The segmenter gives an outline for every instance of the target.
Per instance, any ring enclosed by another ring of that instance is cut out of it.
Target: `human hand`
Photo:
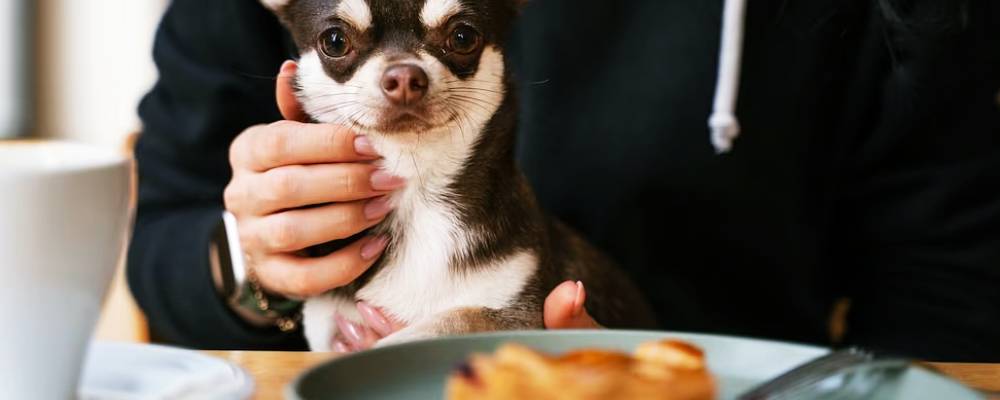
[[[354,323],[340,316],[335,317],[338,328],[338,334],[333,343],[334,350],[343,353],[365,350],[371,347],[379,340],[405,327],[405,325],[386,316],[382,311],[363,302],[358,302],[357,307],[358,312],[362,317],[364,324]],[[588,314],[583,306],[586,298],[586,292],[582,282],[567,281],[556,287],[548,296],[544,304],[543,316],[546,329],[599,329],[603,328]]]
[[[286,120],[248,128],[231,144],[230,155],[233,177],[225,191],[225,206],[237,219],[241,243],[247,263],[265,290],[292,298],[306,298],[349,284],[369,268],[385,249],[389,238],[378,236],[365,237],[322,258],[307,258],[296,253],[313,246],[351,237],[381,222],[392,209],[386,195],[406,185],[403,180],[378,170],[372,161],[380,158],[367,139],[339,126],[304,123],[307,119],[294,95],[292,84],[297,65],[289,60],[282,67],[277,80],[276,96],[280,111]]]

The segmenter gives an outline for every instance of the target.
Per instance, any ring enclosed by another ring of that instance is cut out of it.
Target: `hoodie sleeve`
[[[875,129],[858,141],[851,164],[853,168],[844,191],[842,233],[850,246],[843,250],[842,267],[850,269],[852,285],[856,286],[848,325],[850,342],[926,358],[998,359],[997,346],[983,347],[1000,337],[1000,179],[1000,3],[993,1],[945,2],[911,1],[898,20],[882,19],[883,26],[876,40],[885,54],[886,74],[876,104]]]
[[[255,329],[239,320],[215,292],[208,263],[208,239],[221,221],[223,208],[222,193],[231,176],[228,160],[228,146],[245,127],[280,119],[273,97],[274,76],[281,62],[289,56],[285,33],[272,15],[254,0],[173,0],[170,5],[155,36],[154,57],[160,76],[155,86],[142,102],[139,111],[144,127],[135,151],[139,177],[137,218],[128,256],[128,276],[131,290],[147,316],[154,339],[184,346],[206,349],[305,349],[301,333],[282,334],[275,330]]]

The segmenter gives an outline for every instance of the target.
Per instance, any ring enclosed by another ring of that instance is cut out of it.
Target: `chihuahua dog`
[[[382,157],[379,167],[410,182],[390,199],[396,210],[373,230],[391,238],[384,256],[355,283],[306,302],[303,310],[305,334],[313,351],[328,351],[337,332],[334,314],[361,322],[354,303],[361,300],[378,307],[408,327],[379,341],[380,345],[448,335],[489,331],[543,328],[542,307],[547,293],[566,279],[587,282],[586,308],[596,320],[610,327],[644,328],[653,326],[652,314],[634,285],[609,260],[570,229],[544,214],[514,160],[517,108],[504,55],[505,37],[525,0],[262,0],[290,31],[301,53],[295,90],[304,109],[316,122],[346,125],[367,136]]]

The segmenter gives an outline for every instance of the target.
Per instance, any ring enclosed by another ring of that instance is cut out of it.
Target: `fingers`
[[[240,228],[240,240],[249,265],[253,267],[265,289],[291,297],[304,298],[347,285],[368,269],[389,243],[386,237],[371,237],[360,240],[322,258],[301,258],[294,253],[309,247],[351,237],[377,224],[391,211],[392,205],[386,194],[403,186],[403,181],[378,170],[368,162],[380,158],[370,140],[339,126],[302,123],[308,119],[295,95],[294,82],[297,71],[297,63],[290,61],[283,63],[278,75],[275,92],[277,103],[285,121],[251,127],[238,136],[229,149],[233,178],[225,191],[226,209],[236,215]]]
[[[348,346],[346,342],[338,338],[334,338],[333,343],[331,347],[335,353],[346,354],[350,353],[351,351],[350,347]]]
[[[345,344],[352,351],[361,351],[372,347],[379,338],[371,329],[360,324],[355,323],[336,314],[335,319],[341,342]]]
[[[259,174],[248,174],[235,180],[235,184],[226,189],[226,207],[236,214],[265,215],[284,210],[325,203],[358,201],[382,195],[402,187],[406,183],[403,179],[391,176],[382,171],[378,171],[375,165],[356,163],[339,163],[280,167]]]
[[[362,239],[324,257],[318,258],[303,258],[288,254],[277,254],[265,256],[263,260],[252,260],[255,272],[266,290],[296,298],[304,298],[318,295],[351,283],[367,270],[382,253],[390,241],[385,236],[374,236]]]
[[[349,238],[379,223],[392,210],[392,204],[386,196],[370,200],[345,203],[335,203],[318,207],[297,209],[250,220],[241,230],[241,241],[254,251],[268,253],[289,253],[336,240]]]
[[[366,350],[374,346],[376,342],[403,328],[404,324],[400,323],[385,316],[382,311],[360,300],[356,305],[364,323],[355,323],[339,315],[334,316],[338,329],[338,334],[331,340],[331,346],[337,353],[348,353]]]
[[[298,67],[296,61],[287,60],[281,66],[276,82],[276,98],[278,107],[283,117],[287,120],[302,122],[308,122],[308,117],[302,108],[295,95],[294,85]]]
[[[594,329],[602,327],[586,312],[584,307],[586,296],[586,292],[582,282],[576,282],[568,281],[556,287],[546,299],[544,306],[544,322],[547,329]]]
[[[249,128],[236,139],[231,147],[230,158],[234,169],[243,169],[259,172],[263,172],[280,166],[348,162],[369,161],[377,158],[370,141],[365,137],[356,135],[346,128],[328,124],[308,124],[291,121],[280,121],[267,125],[260,125]]]
[[[388,318],[378,309],[369,305],[363,301],[357,303],[357,308],[365,323],[369,327],[381,338],[389,335],[403,328],[403,324],[399,323]]]

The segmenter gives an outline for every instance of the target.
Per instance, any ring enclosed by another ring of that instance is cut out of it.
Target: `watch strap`
[[[283,331],[291,331],[297,328],[301,319],[302,302],[266,292],[262,287],[244,257],[235,215],[224,211],[220,225],[213,236],[211,252],[213,275],[218,293],[241,318],[254,326],[263,327],[275,326]]]
[[[260,317],[270,321],[283,332],[293,331],[297,328],[301,319],[301,310],[303,302],[287,298],[282,296],[269,293],[261,287],[253,270],[248,268],[247,273],[248,278],[244,287],[236,299],[237,306],[243,309],[250,310]]]

